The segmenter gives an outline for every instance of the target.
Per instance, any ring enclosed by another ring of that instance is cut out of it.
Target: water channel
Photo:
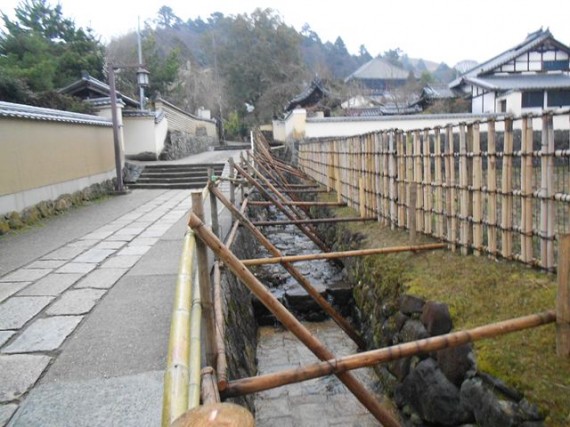
[[[256,415],[256,427],[278,427],[375,426],[380,425],[334,375],[282,387],[257,394],[255,399]],[[256,268],[255,273],[279,300],[294,313],[296,317],[338,357],[353,354],[357,351],[356,345],[312,300],[301,286],[279,265],[267,265]],[[317,362],[317,358],[294,335],[283,328],[263,306],[255,304],[256,317],[259,323],[257,352],[258,374],[266,374]],[[345,315],[350,313],[351,290],[344,278],[342,268],[329,261],[319,260],[295,263],[295,267],[299,269],[329,302]],[[265,227],[263,232],[284,255],[316,253],[320,250],[294,225]],[[375,391],[380,400],[378,379],[372,368],[364,368],[353,372],[369,390]],[[284,220],[272,207],[263,211],[270,220]],[[258,257],[271,256],[264,250],[260,250]]]

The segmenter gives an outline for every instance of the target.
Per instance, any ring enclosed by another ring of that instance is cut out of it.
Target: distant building
[[[410,72],[393,64],[388,61],[381,58],[374,58],[359,68],[345,79],[345,83],[354,82],[361,84],[367,95],[381,96],[389,92],[394,89],[405,85],[410,74]]]
[[[316,77],[312,81],[309,86],[305,88],[302,92],[289,101],[289,102],[285,109],[288,112],[298,108],[303,108],[312,111],[318,109],[325,98],[329,96],[329,92],[325,87],[320,78]]]
[[[449,84],[449,88],[457,94],[471,99],[472,113],[509,113],[518,115],[524,113],[570,106],[570,48],[553,37],[549,30],[541,29],[531,34],[520,44],[471,69]]]

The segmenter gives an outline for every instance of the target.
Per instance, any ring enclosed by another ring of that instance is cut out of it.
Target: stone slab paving
[[[15,333],[16,332],[10,331],[0,331],[0,347],[6,343]]]
[[[75,287],[76,289],[85,288],[91,288],[108,289],[112,287],[128,270],[127,268],[102,268],[93,271],[82,279]]]
[[[65,274],[52,273],[39,280],[39,281],[28,287],[19,293],[20,296],[55,296],[60,294],[66,290],[79,280],[84,275],[76,273]]]
[[[75,290],[70,290],[64,293],[59,300],[49,307],[46,311],[47,315],[76,315],[88,313],[94,307],[97,302],[106,292],[106,290],[94,289],[79,289]]]
[[[0,330],[11,330],[18,329],[22,327],[44,309],[54,298],[45,296],[41,296],[39,297],[13,297],[7,300],[0,305]]]
[[[57,316],[37,320],[24,330],[18,338],[5,348],[1,349],[3,353],[20,353],[47,352],[57,350],[68,336],[74,331],[83,318],[82,316]]]
[[[98,266],[95,263],[85,262],[79,262],[71,261],[60,268],[55,272],[62,273],[78,273],[87,274]]]
[[[98,249],[92,248],[75,258],[74,262],[83,263],[99,263],[115,253],[115,249]]]
[[[0,282],[0,303],[9,297],[15,294],[33,282]]]
[[[256,427],[290,426],[295,427],[360,426],[379,426],[378,422],[357,400],[335,376],[329,376],[258,393],[255,400],[256,412]],[[258,333],[258,345],[257,354],[259,375],[317,362],[317,358],[297,339],[289,332],[275,327],[261,327]],[[312,323],[304,322],[305,326],[316,336],[338,357],[356,353],[356,346],[330,319],[324,322]],[[378,379],[371,368],[364,368],[353,372],[370,391],[377,391]],[[378,398],[382,401],[382,396],[377,393]]]
[[[51,359],[50,357],[43,355],[29,355],[20,354],[16,355],[0,355],[0,403],[9,402],[18,398],[28,391],[35,383],[48,365]]]
[[[18,408],[18,405],[14,404],[6,404],[4,405],[0,404],[0,425],[2,426],[6,424]]]
[[[23,268],[0,278],[0,282],[27,282],[37,280],[43,277],[53,271],[52,269],[37,269]]]
[[[127,426],[148,427],[158,427],[161,421],[163,379],[164,371],[152,371],[147,373],[129,376],[95,379],[83,381],[54,383],[40,386],[34,389],[9,424],[10,427],[52,426],[59,427]],[[73,402],[75,406],[71,411],[68,402]]]

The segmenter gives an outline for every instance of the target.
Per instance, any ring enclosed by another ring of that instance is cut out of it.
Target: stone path
[[[105,295],[175,223],[187,214],[189,205],[189,192],[184,190],[174,190],[165,192],[134,210],[99,228],[43,256],[37,260],[0,278],[0,426],[4,424],[18,407],[21,397],[31,389],[49,364],[55,360],[63,344]]]
[[[328,376],[257,393],[255,402],[257,427],[304,427],[351,426],[358,427],[379,426],[378,422],[335,376]],[[259,328],[257,354],[259,375],[297,367],[319,361],[291,332],[269,326]],[[347,337],[342,332],[332,320],[321,322],[304,322],[303,324],[315,335],[338,357],[356,353],[356,345]],[[376,390],[378,379],[371,367],[352,371],[369,390]],[[382,399],[379,393],[377,398]]]
[[[155,426],[160,424],[162,401],[162,387],[173,298],[178,266],[191,198],[189,190],[135,190],[127,195],[108,199],[49,220],[44,225],[19,234],[6,236],[0,240],[0,427],[42,426]],[[203,153],[186,159],[187,162],[223,162],[240,152]],[[227,220],[222,225],[222,232],[227,232],[229,225]]]

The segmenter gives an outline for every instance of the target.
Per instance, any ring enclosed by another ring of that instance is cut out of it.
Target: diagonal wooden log
[[[305,327],[288,311],[240,261],[203,223],[194,213],[190,213],[189,225],[204,244],[208,246],[276,317],[279,321],[312,351],[322,361],[334,359],[334,355]],[[375,397],[349,372],[335,374],[382,425],[389,427],[398,427],[399,423],[387,409],[383,408]]]
[[[345,318],[340,315],[330,304],[311,284],[301,272],[290,263],[284,262],[281,265],[286,269],[317,303],[347,334],[358,346],[361,350],[366,347],[366,343]],[[261,232],[258,228],[253,225],[242,213],[238,211],[218,189],[212,186],[212,194],[216,196],[228,209],[233,216],[235,218],[252,233],[257,240],[273,255],[278,256],[282,255],[278,248],[273,245]]]
[[[241,175],[263,195],[266,199],[270,201],[282,211],[290,220],[294,220],[298,219],[278,200],[274,197],[256,180],[246,171],[241,166],[235,165],[236,169]],[[327,252],[329,249],[327,245],[309,229],[302,224],[296,224],[297,227],[323,251]]]
[[[321,224],[330,223],[353,222],[378,221],[376,217],[352,217],[336,218],[323,218],[299,220],[288,220],[280,221],[282,220],[272,221],[252,221],[253,225],[258,226],[271,226],[288,225],[296,223],[304,223]]]
[[[498,336],[555,322],[556,318],[554,311],[547,311],[474,328],[397,345],[365,352],[344,357],[308,365],[293,369],[254,377],[231,381],[223,394],[225,398],[234,397],[257,392],[333,374],[375,365],[379,363],[385,363],[399,359],[423,353],[429,353],[447,348],[456,347],[474,341]]]

